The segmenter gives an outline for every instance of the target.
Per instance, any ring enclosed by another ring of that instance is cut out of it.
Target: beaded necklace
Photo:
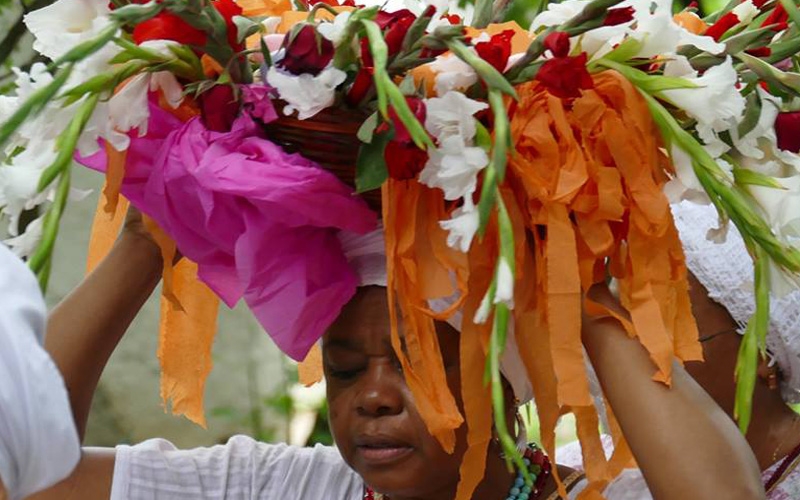
[[[543,490],[551,473],[552,467],[549,458],[535,444],[530,443],[523,454],[523,460],[532,479],[533,484],[529,485],[525,483],[525,479],[522,471],[518,471],[515,479],[505,499],[506,500],[534,500],[538,498]],[[389,498],[379,493],[374,492],[370,487],[365,485],[363,500],[389,500]]]

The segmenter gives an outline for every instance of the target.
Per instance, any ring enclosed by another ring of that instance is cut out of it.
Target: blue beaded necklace
[[[543,490],[551,473],[552,467],[549,459],[539,447],[532,443],[530,443],[523,454],[523,461],[528,469],[529,475],[532,480],[532,484],[526,484],[523,472],[519,470],[513,483],[505,500],[533,500],[537,499]],[[364,495],[364,500],[390,500],[382,494],[374,492],[369,486],[365,486]]]

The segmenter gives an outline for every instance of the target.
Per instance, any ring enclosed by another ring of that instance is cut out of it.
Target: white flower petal
[[[303,120],[312,117],[324,109],[332,105],[334,101],[336,87],[346,80],[346,73],[330,65],[316,76],[310,74],[294,75],[282,71],[274,65],[267,72],[267,82],[276,89],[279,95],[288,105],[283,111],[288,112],[298,111],[298,119]]]
[[[474,114],[489,107],[486,103],[470,99],[460,92],[449,91],[440,97],[425,100],[426,112],[425,129],[441,142],[450,137],[456,136],[462,138],[466,145],[471,145],[476,133]]]
[[[108,16],[109,12],[108,2],[103,0],[59,0],[50,5],[26,14],[24,20],[26,25],[35,38],[33,49],[51,59],[55,59],[63,55],[78,44],[93,38],[113,23]]]
[[[451,91],[458,90],[465,90],[478,82],[478,77],[474,69],[455,55],[450,54],[439,56],[436,60],[430,63],[429,67],[436,73],[434,89],[437,95],[442,96]]]
[[[470,196],[464,199],[464,205],[453,212],[451,219],[440,222],[440,226],[449,232],[447,239],[447,245],[452,248],[458,249],[462,252],[466,252],[470,249],[471,242],[479,227],[479,214],[472,201]]]
[[[498,264],[497,275],[497,286],[494,301],[495,304],[505,303],[509,309],[513,309],[514,305],[514,277],[510,266],[506,259],[501,257]]]
[[[41,216],[30,222],[27,226],[23,234],[7,239],[3,241],[15,254],[21,258],[29,257],[35,250],[42,238],[43,226],[43,220],[44,216]]]

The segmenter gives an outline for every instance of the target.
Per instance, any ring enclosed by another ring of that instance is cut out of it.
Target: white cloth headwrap
[[[339,236],[345,255],[349,262],[360,278],[360,286],[368,286],[373,285],[386,286],[387,282],[385,243],[383,227],[365,235],[359,235],[342,231]],[[512,325],[508,334],[506,346],[501,362],[501,370],[504,375],[511,385],[516,398],[522,403],[530,401],[533,397],[533,391],[524,365],[516,345],[516,341]],[[430,301],[430,308],[435,311],[444,311],[457,300],[457,296],[447,298],[435,299]],[[460,332],[463,318],[462,312],[458,310],[446,321],[454,328]]]
[[[47,488],[67,477],[77,464],[80,457],[80,446],[69,403],[67,392],[59,371],[49,356],[42,348],[45,330],[45,305],[35,278],[24,264],[4,246],[0,243],[0,475],[11,500],[17,500]]]
[[[718,243],[708,239],[709,232],[717,230],[719,223],[717,212],[712,205],[700,205],[683,200],[671,207],[684,249],[688,268],[707,290],[710,298],[724,306],[736,322],[743,328],[755,310],[753,264],[739,232],[733,224],[729,224],[726,241]],[[770,327],[767,338],[767,347],[782,373],[781,391],[784,400],[790,403],[800,403],[800,291],[796,290],[781,298],[771,296]]]

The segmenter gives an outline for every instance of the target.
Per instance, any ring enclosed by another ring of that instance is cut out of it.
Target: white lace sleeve
[[[359,500],[362,494],[363,482],[344,462],[335,448],[320,446],[309,448],[292,447],[284,444],[265,444],[244,436],[234,436],[225,445],[187,450],[178,450],[170,443],[162,439],[149,440],[135,446],[118,446],[112,487],[111,500],[191,500],[318,499],[327,498],[347,500]]]

